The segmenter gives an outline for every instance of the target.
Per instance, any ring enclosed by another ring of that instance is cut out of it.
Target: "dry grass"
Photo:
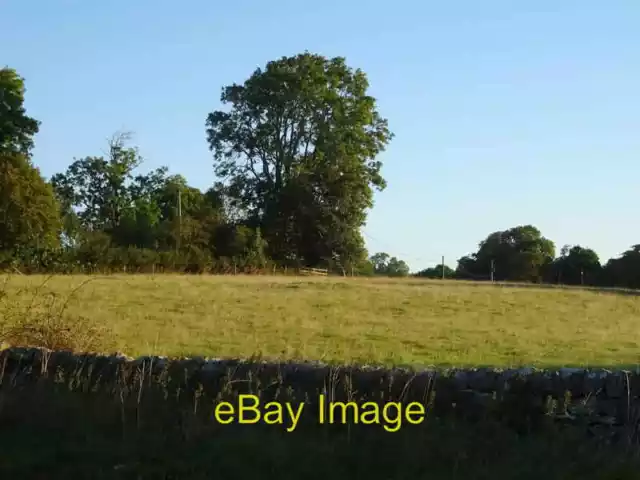
[[[147,354],[221,356],[244,356],[261,355],[268,358],[309,359],[337,362],[450,365],[636,366],[640,361],[640,297],[578,290],[524,288],[416,280],[330,278],[234,277],[158,275],[96,277],[78,289],[89,277],[57,276],[42,285],[44,277],[12,277],[5,289],[8,298],[24,305],[30,295],[16,295],[20,291],[33,294],[40,285],[39,294],[64,298],[77,289],[65,308],[65,318],[89,318],[94,324],[109,327],[114,348],[131,355]],[[112,346],[101,344],[95,348],[105,351]]]
[[[8,289],[10,277],[6,275],[0,289],[0,348],[4,345],[15,345],[47,348],[53,350],[93,351],[105,348],[111,340],[108,329],[89,317],[65,311],[77,292],[92,279],[88,278],[74,288],[64,297],[54,290],[44,288],[53,277],[47,277],[39,284],[34,286],[32,281],[21,287]]]

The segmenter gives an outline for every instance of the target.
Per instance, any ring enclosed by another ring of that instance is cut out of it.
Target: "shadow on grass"
[[[545,422],[514,425],[491,416],[461,418],[456,414],[437,415],[428,409],[424,419],[416,424],[405,422],[394,432],[385,431],[382,424],[372,425],[352,422],[334,425],[320,424],[311,405],[294,430],[289,433],[286,413],[280,425],[221,423],[214,416],[214,400],[205,396],[171,393],[160,383],[140,387],[140,394],[131,384],[100,390],[91,388],[80,380],[75,384],[41,378],[12,387],[3,382],[0,392],[0,478],[86,479],[169,479],[252,478],[285,480],[342,479],[492,479],[637,479],[640,466],[638,446],[606,442],[570,425]],[[224,400],[234,403],[234,395],[225,394]]]
[[[427,418],[421,425],[406,425],[393,433],[385,432],[380,426],[303,424],[289,434],[280,425],[221,425],[213,420],[210,405],[201,405],[199,413],[178,410],[170,403],[145,401],[139,409],[124,408],[117,398],[59,390],[53,395],[38,395],[38,386],[2,396],[3,406],[0,412],[0,478],[90,479],[115,478],[232,479],[236,478],[293,479],[494,479],[635,479],[640,468],[637,456],[629,450],[595,445],[571,430],[519,433],[500,423],[488,421],[472,423],[448,418]]]
[[[514,288],[531,289],[545,289],[561,291],[589,291],[599,293],[604,293],[629,296],[640,296],[640,289],[634,289],[622,287],[611,287],[584,285],[571,285],[544,283],[531,283],[500,281],[480,280],[464,280],[450,279],[442,280],[438,279],[416,278],[412,278],[410,282],[406,282],[407,286],[439,285],[456,286],[505,288],[508,289]],[[399,280],[390,279],[389,283],[397,283]]]

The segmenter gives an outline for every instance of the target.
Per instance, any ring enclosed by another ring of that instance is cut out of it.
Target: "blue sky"
[[[100,154],[110,134],[123,129],[133,131],[148,169],[167,164],[172,172],[184,174],[192,185],[205,189],[213,182],[212,161],[205,142],[204,123],[207,112],[218,108],[221,86],[241,81],[269,60],[307,50],[329,56],[345,56],[350,65],[368,73],[372,92],[396,137],[382,157],[388,188],[378,195],[364,232],[370,252],[383,251],[404,258],[414,270],[440,262],[441,254],[452,267],[458,257],[472,251],[488,233],[521,224],[534,224],[558,245],[579,243],[595,249],[604,261],[640,241],[637,211],[640,195],[640,1],[634,0],[440,1],[326,0],[322,2],[238,0],[231,2],[196,0],[117,0],[103,1],[3,0],[0,4],[0,63],[16,68],[27,81],[27,112],[42,121],[33,158],[47,177],[66,168],[75,157]]]

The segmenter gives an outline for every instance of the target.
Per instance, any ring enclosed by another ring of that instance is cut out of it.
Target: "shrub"
[[[74,294],[90,280],[85,281],[77,287],[65,298],[58,295],[54,292],[43,291],[50,277],[36,287],[29,297],[29,291],[22,290],[10,295],[7,288],[11,277],[7,275],[0,291],[0,310],[2,321],[0,325],[0,345],[34,347],[39,347],[54,350],[70,350],[78,352],[103,351],[110,343],[107,329],[85,317],[69,315],[66,309]]]

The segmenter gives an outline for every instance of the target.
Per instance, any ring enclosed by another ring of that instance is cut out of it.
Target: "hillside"
[[[298,359],[364,363],[473,366],[626,366],[638,364],[640,341],[636,326],[640,313],[640,297],[576,289],[521,288],[457,282],[398,279],[318,278],[246,276],[122,275],[98,277],[68,276],[13,276],[4,278],[3,328],[21,320],[36,318],[38,324],[69,325],[81,335],[90,336],[96,327],[99,331],[91,349],[107,352],[120,351],[130,355],[153,354],[176,356],[248,357],[257,355],[272,359]]]

